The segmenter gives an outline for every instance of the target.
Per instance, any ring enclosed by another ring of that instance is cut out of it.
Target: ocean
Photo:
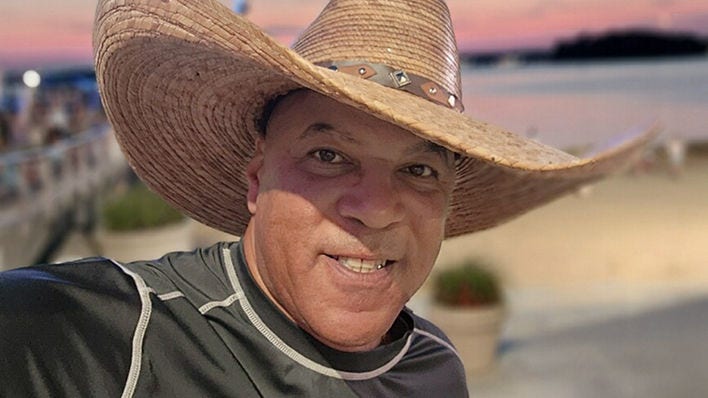
[[[594,142],[605,142],[635,127],[655,122],[661,124],[663,136],[679,138],[689,142],[708,142],[708,57],[573,63],[546,63],[510,65],[494,67],[462,66],[463,94],[466,114],[554,146],[571,147]]]

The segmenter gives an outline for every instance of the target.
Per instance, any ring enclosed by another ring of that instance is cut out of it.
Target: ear
[[[247,204],[249,211],[252,215],[256,213],[257,201],[260,189],[260,171],[264,162],[264,153],[265,141],[260,136],[256,141],[256,148],[254,152],[254,155],[246,167],[246,176],[248,181]]]

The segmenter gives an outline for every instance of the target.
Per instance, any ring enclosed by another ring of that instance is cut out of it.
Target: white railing
[[[118,147],[110,127],[105,124],[57,142],[52,145],[0,154],[0,261],[3,253],[15,252],[17,243],[17,231],[36,231],[26,238],[33,241],[34,246],[41,246],[40,241],[48,239],[42,232],[58,218],[96,196],[127,169],[127,164]],[[7,262],[13,256],[5,256]]]

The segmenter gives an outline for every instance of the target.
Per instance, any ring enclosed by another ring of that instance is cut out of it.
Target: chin
[[[389,311],[374,314],[367,312],[351,313],[343,315],[340,312],[329,321],[323,319],[313,326],[318,326],[319,332],[315,330],[311,332],[318,340],[327,345],[338,350],[351,352],[360,351],[367,351],[375,348],[379,346],[382,338],[390,328],[400,310],[395,312]]]
[[[377,335],[355,336],[351,335],[343,336],[336,336],[333,340],[320,341],[331,348],[345,352],[363,352],[372,350],[379,346],[383,336],[383,334]]]

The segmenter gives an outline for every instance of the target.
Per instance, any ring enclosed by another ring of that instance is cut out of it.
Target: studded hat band
[[[329,69],[353,75],[376,82],[387,87],[403,90],[415,95],[456,110],[461,113],[464,111],[463,103],[453,94],[442,88],[439,84],[417,75],[409,73],[403,70],[393,68],[383,64],[369,63],[362,61],[324,61],[315,64]]]

